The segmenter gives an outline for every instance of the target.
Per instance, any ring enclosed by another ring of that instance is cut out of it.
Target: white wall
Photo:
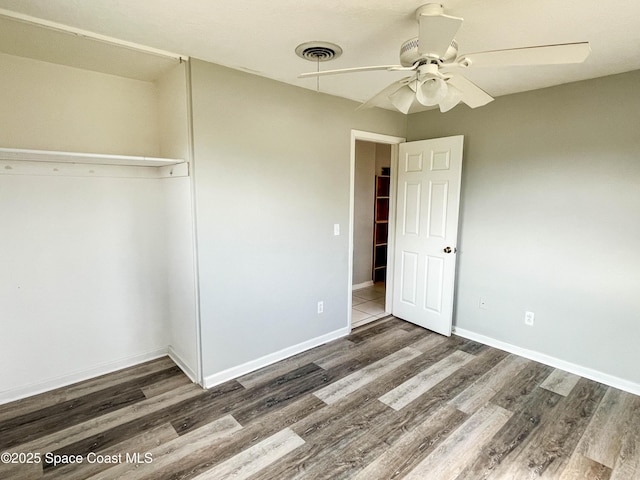
[[[347,333],[348,327],[348,241],[351,128],[404,136],[407,121],[403,115],[378,109],[356,112],[357,103],[336,98],[199,61],[192,63],[195,166],[200,284],[203,369],[209,383],[227,378],[258,359],[327,335]],[[341,225],[341,236],[333,236],[333,227],[336,223]],[[317,303],[324,300],[324,314],[317,315]]]
[[[409,116],[408,135],[410,140],[465,134],[455,323],[456,327],[640,385],[640,353],[637,340],[640,336],[640,171],[640,95],[640,72],[635,72],[499,98],[485,107],[474,110],[461,106],[444,115],[433,111]],[[535,312],[535,327],[524,326],[524,311]],[[478,309],[479,297],[487,298],[487,310]]]
[[[0,112],[0,146],[4,147],[114,154],[157,156],[159,152],[158,119],[156,89],[152,83],[118,77],[4,54],[0,54],[0,96],[2,108]]]
[[[0,266],[0,303],[3,333],[0,337],[0,350],[4,367],[0,373],[0,402],[39,391],[151,358],[166,352],[167,338],[165,332],[165,266],[157,260],[164,257],[164,225],[162,213],[157,207],[163,203],[159,181],[146,179],[90,178],[9,175],[0,175]]]
[[[193,380],[198,380],[198,353],[196,291],[196,259],[194,253],[194,226],[191,177],[163,178],[163,203],[165,231],[166,253],[163,259],[167,269],[166,280],[167,321],[169,345],[169,350],[172,357]],[[186,63],[182,63],[166,74],[157,82],[160,138],[160,153],[162,157],[190,159],[189,144],[189,123],[186,67]]]
[[[50,174],[45,163],[35,175],[14,175],[16,169],[0,172],[0,315],[3,330],[0,341],[3,368],[0,374],[0,403],[144,361],[166,353],[169,343],[188,369],[196,370],[194,272],[190,178],[117,178],[132,174],[126,167],[86,167],[97,172],[96,177]],[[142,155],[184,157],[188,146],[184,66],[178,68],[158,85],[0,54],[0,105],[0,146],[7,147]]]

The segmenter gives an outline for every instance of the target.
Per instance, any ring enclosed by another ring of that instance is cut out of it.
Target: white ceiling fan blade
[[[428,10],[419,14],[419,31],[418,48],[419,54],[432,56],[436,58],[443,58],[446,52],[462,24],[464,19],[442,14],[429,14]]]
[[[453,76],[447,80],[447,83],[462,92],[462,96],[461,100],[470,107],[473,108],[479,107],[485,105],[494,100],[492,97],[479,87],[464,77],[459,75],[457,76]]]
[[[311,72],[300,74],[297,78],[320,77],[318,76],[334,75],[346,73],[350,73],[367,71],[386,70],[412,70],[414,67],[404,67],[401,65],[383,65],[379,66],[374,66],[356,67],[343,69],[329,70],[315,72]]]
[[[407,84],[399,89],[389,97],[389,99],[395,108],[399,111],[405,114],[408,114],[416,98],[415,92]]]
[[[580,63],[586,60],[591,51],[589,42],[529,47],[503,50],[491,51],[474,53],[462,56],[458,62],[464,66],[465,61],[469,62],[471,67],[479,67],[542,65],[563,64]]]
[[[372,97],[358,107],[357,110],[359,110],[376,106],[385,100],[398,91],[398,90],[411,83],[416,76],[410,76],[399,80],[389,85]]]

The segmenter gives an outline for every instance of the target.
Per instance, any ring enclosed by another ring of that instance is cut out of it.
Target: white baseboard
[[[350,328],[346,327],[298,344],[264,356],[259,358],[208,376],[204,377],[204,388],[210,388],[217,385],[259,369],[302,352],[336,339],[346,336],[350,333]]]
[[[604,384],[636,395],[640,395],[640,384],[635,383],[618,377],[595,370],[535,351],[516,346],[499,340],[460,328],[454,327],[453,332],[456,335],[532,360]]]
[[[168,347],[168,355],[193,383],[198,383],[197,376],[193,370],[188,365],[184,360],[174,349],[170,344]]]
[[[39,394],[109,373],[162,357],[167,355],[167,348],[163,348],[157,350],[101,364],[82,370],[58,377],[37,382],[0,392],[0,404],[7,403],[31,396]]]
[[[373,280],[371,280],[369,281],[354,285],[352,285],[352,290],[357,290],[368,287],[373,286],[374,284]]]

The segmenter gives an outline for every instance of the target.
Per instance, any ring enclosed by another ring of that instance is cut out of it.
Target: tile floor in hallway
[[[352,297],[352,327],[360,326],[388,315],[385,311],[385,282],[378,282],[371,286],[353,290]]]

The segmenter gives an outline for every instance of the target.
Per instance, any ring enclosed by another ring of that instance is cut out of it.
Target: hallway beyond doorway
[[[377,282],[373,285],[353,290],[352,295],[352,329],[388,315],[385,311],[385,282]]]

